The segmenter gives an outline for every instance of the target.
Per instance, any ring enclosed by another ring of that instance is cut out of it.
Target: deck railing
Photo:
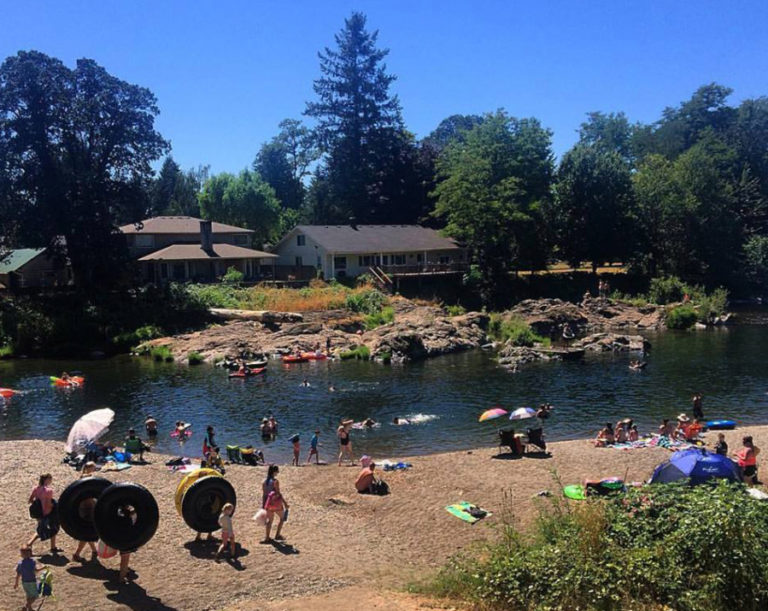
[[[413,275],[425,275],[464,272],[468,270],[468,264],[456,262],[446,263],[429,262],[425,263],[404,265],[383,265],[379,266],[381,270],[390,275],[410,274]]]

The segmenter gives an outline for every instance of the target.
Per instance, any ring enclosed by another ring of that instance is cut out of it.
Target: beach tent
[[[656,467],[649,483],[669,483],[688,478],[693,486],[714,479],[726,479],[733,482],[741,481],[741,473],[739,467],[732,460],[725,456],[709,452],[703,449],[695,448],[675,452],[668,460]]]
[[[76,421],[69,433],[65,449],[69,453],[78,451],[83,448],[89,443],[96,440],[106,433],[115,416],[114,411],[108,408],[103,408],[89,412]]]

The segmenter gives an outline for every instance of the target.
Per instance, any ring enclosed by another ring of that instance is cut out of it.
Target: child
[[[615,441],[615,437],[613,429],[611,423],[606,423],[604,428],[600,430],[594,442],[595,447],[605,447],[614,443]]]
[[[220,448],[216,447],[211,448],[206,457],[204,462],[206,467],[218,470],[220,473],[225,474],[224,464],[219,454],[219,449]]]
[[[217,563],[221,555],[229,543],[230,551],[230,557],[235,560],[236,556],[235,538],[232,523],[232,515],[234,511],[234,506],[230,503],[226,503],[223,507],[218,522],[221,527],[221,531],[222,541],[214,557]]]
[[[728,445],[725,440],[725,435],[722,433],[718,433],[718,440],[714,448],[716,453],[722,455],[728,455]]]
[[[32,604],[38,597],[36,573],[43,569],[36,564],[32,556],[31,548],[27,545],[23,545],[20,549],[21,560],[17,563],[14,589],[18,589],[19,581],[21,581],[26,597],[26,604],[24,608],[28,611],[32,611]]]
[[[639,432],[637,426],[638,425],[633,424],[630,429],[628,437],[628,441],[631,442],[635,442],[639,440]]]
[[[318,442],[319,436],[319,430],[315,430],[313,435],[310,441],[310,450],[307,461],[308,465],[311,461],[311,457],[314,455],[316,458],[316,464],[319,464]]]
[[[292,437],[291,439],[293,446],[293,457],[292,466],[299,466],[300,454],[300,436],[297,434]]]

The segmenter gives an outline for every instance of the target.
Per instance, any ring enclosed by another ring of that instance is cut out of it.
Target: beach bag
[[[384,496],[389,494],[389,487],[387,483],[382,480],[375,480],[371,486],[372,494],[377,495]]]
[[[106,545],[103,541],[99,540],[97,546],[97,554],[99,558],[106,559],[112,558],[118,554],[117,550]]]
[[[265,504],[265,509],[269,511],[280,511],[283,507],[283,503],[281,494],[273,489],[268,495]]]
[[[48,597],[52,596],[52,588],[53,574],[48,568],[44,568],[40,575],[37,587],[38,595],[41,597]]]
[[[39,520],[37,529],[36,531],[41,541],[45,541],[50,539],[59,532],[60,527],[56,500],[53,500],[53,507],[50,513]]]
[[[253,519],[261,526],[265,526],[267,522],[268,514],[267,509],[261,509],[254,515]]]
[[[36,498],[29,506],[29,514],[30,518],[38,520],[43,518],[42,508],[42,504],[39,498]]]

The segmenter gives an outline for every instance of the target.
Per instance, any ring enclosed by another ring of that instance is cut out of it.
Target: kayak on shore
[[[324,360],[328,358],[327,354],[316,352],[305,352],[301,354],[301,357],[307,360]]]

